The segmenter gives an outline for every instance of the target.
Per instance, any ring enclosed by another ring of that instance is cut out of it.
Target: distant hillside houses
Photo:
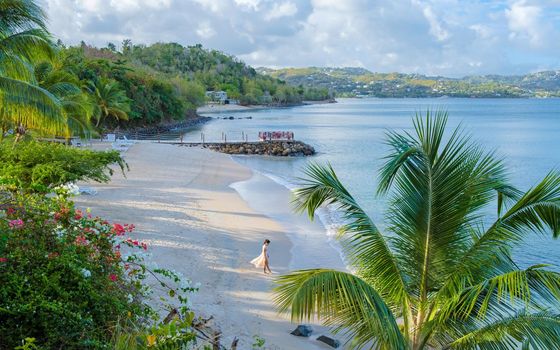
[[[206,91],[206,97],[208,101],[221,104],[239,104],[239,100],[228,98],[227,92],[223,91]]]

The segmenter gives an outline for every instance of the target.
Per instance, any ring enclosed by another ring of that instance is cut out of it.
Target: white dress
[[[250,262],[252,264],[256,267],[259,268],[263,268],[265,265],[265,260],[268,258],[269,258],[268,251],[268,246],[265,244],[263,244],[261,254]]]

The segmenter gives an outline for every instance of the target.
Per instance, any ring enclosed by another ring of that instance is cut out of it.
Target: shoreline
[[[329,334],[322,326],[314,325],[316,331],[310,339],[288,335],[297,325],[289,322],[285,315],[278,315],[271,301],[272,278],[295,268],[314,267],[334,267],[309,255],[322,251],[313,244],[320,239],[328,245],[323,227],[317,222],[310,224],[306,217],[295,220],[288,202],[291,194],[286,188],[236,162],[228,155],[195,148],[188,149],[171,145],[148,143],[137,143],[125,155],[131,169],[126,178],[117,173],[109,184],[87,184],[97,190],[96,196],[80,196],[74,199],[78,207],[91,207],[92,213],[120,223],[133,223],[137,226],[136,239],[148,241],[154,262],[182,273],[196,283],[202,283],[200,290],[192,296],[193,309],[198,315],[206,317],[213,315],[223,334],[223,345],[229,345],[234,337],[240,337],[240,349],[251,348],[255,335],[266,339],[266,349],[325,349],[313,339],[320,334]],[[248,263],[259,254],[262,241],[266,238],[271,239],[271,267],[276,274],[268,277]],[[262,206],[257,202],[267,198],[276,198]],[[291,240],[300,236],[302,241]]]
[[[229,113],[244,112],[261,110],[272,109],[277,109],[297,107],[309,105],[336,103],[336,100],[310,101],[305,100],[300,103],[295,103],[283,105],[251,105],[247,106],[237,105],[208,105],[202,106],[197,108],[196,113],[200,115],[222,113]]]

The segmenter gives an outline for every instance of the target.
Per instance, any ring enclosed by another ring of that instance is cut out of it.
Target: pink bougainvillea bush
[[[117,328],[121,332],[129,327],[136,330],[142,326],[157,324],[158,314],[147,302],[151,289],[147,279],[167,289],[167,297],[163,300],[166,307],[177,307],[180,315],[189,315],[187,294],[195,290],[180,274],[169,270],[148,267],[146,253],[149,249],[148,245],[134,237],[134,225],[111,223],[74,208],[72,203],[61,197],[50,198],[28,194],[24,195],[12,195],[0,202],[0,336],[0,349],[11,349],[22,344],[22,339],[34,337],[34,343],[44,349],[100,349],[111,348],[111,341]],[[153,336],[148,336],[149,343],[155,343]]]

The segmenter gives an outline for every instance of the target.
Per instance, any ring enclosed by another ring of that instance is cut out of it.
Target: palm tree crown
[[[512,258],[512,248],[521,245],[525,236],[531,233],[552,233],[556,238],[560,233],[560,174],[552,172],[525,194],[509,185],[504,164],[491,153],[487,153],[458,128],[445,140],[446,113],[441,111],[434,114],[428,111],[426,117],[415,117],[413,133],[389,133],[387,142],[392,150],[381,170],[378,194],[389,194],[386,233],[381,232],[344,187],[330,166],[311,165],[307,168],[304,186],[296,192],[297,207],[313,218],[318,207],[329,204],[336,205],[344,213],[345,223],[340,230],[340,238],[353,273],[325,269],[297,271],[277,279],[276,301],[281,311],[291,310],[293,320],[308,319],[316,315],[335,330],[346,335],[351,348],[400,349],[514,349],[560,349],[560,275],[543,264],[521,269]],[[493,204],[497,206],[497,220],[485,226],[484,209]]]
[[[130,100],[126,95],[125,91],[120,87],[117,81],[103,78],[101,78],[92,83],[89,84],[88,89],[91,94],[94,108],[94,116],[97,120],[96,126],[99,126],[100,122],[108,117],[112,117],[118,120],[128,120],[128,114],[130,111]]]
[[[38,86],[35,80],[32,64],[38,61],[52,56],[53,51],[50,37],[46,29],[44,12],[31,0],[0,0],[0,128],[12,127],[20,129],[31,128],[54,133],[60,133],[66,131],[66,122],[60,102],[55,96]]]

